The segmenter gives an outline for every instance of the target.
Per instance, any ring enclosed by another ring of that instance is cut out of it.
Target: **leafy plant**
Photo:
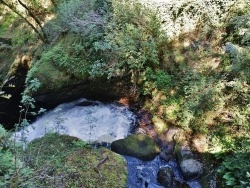
[[[218,172],[221,174],[225,182],[225,187],[244,188],[249,187],[250,185],[249,177],[250,178],[249,174],[250,170],[249,153],[245,152],[247,153],[235,153],[231,155],[225,157]]]

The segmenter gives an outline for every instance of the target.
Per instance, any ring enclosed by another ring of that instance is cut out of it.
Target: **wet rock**
[[[164,187],[153,183],[149,183],[147,187],[148,188],[164,188]]]
[[[138,123],[140,127],[152,125],[150,124],[153,124],[152,120],[152,116],[153,117],[151,113],[145,110],[140,110],[137,114]]]
[[[143,110],[141,109],[137,114],[137,119],[138,127],[137,129],[142,129],[143,131],[140,130],[140,132],[145,132],[148,136],[152,138],[158,143],[158,136],[156,128],[153,121],[152,120],[153,116],[149,111],[145,110]],[[137,130],[135,131],[139,132]]]
[[[160,158],[167,162],[171,160],[172,158],[173,160],[173,156],[174,157],[172,152],[167,150],[163,151],[159,154]]]
[[[145,161],[154,159],[159,153],[160,151],[158,145],[154,142],[155,141],[148,136],[143,134],[133,134],[123,139],[117,140],[111,143],[111,150],[118,153],[123,155],[132,156]]]
[[[194,159],[186,159],[181,161],[180,162],[180,168],[183,176],[186,181],[188,181],[193,180],[198,178],[202,175],[203,171],[203,164],[200,162]]]
[[[174,175],[173,171],[169,168],[168,167],[164,167],[160,169],[157,175],[157,181],[162,184],[165,188],[172,188],[173,186],[173,181]]]
[[[195,157],[187,143],[182,144],[184,145],[178,146],[177,146],[175,151],[180,168],[185,181],[196,180],[194,179],[200,178],[203,172],[203,164],[197,160],[196,161]]]
[[[156,184],[150,181],[150,179],[145,177],[143,174],[139,173],[138,174],[138,179],[140,179],[142,181],[141,188],[163,188],[165,187]]]
[[[194,157],[194,156],[189,146],[185,146],[185,145],[183,146],[176,146],[175,151],[177,158],[179,162],[179,163],[184,160],[189,159],[195,158]]]

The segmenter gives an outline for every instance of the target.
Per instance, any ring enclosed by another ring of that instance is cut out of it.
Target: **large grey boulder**
[[[198,178],[202,175],[203,171],[203,164],[200,162],[194,159],[185,159],[181,161],[180,162],[180,168],[183,176],[186,181],[188,181],[193,180]]]
[[[203,173],[203,164],[196,159],[195,156],[188,145],[184,145],[180,146],[176,146],[175,154],[176,154],[178,162],[179,163],[182,174],[185,181],[189,181],[194,180],[200,177]]]

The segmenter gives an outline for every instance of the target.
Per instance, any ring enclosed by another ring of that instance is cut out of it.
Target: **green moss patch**
[[[38,92],[44,92],[52,90],[59,90],[64,87],[66,86],[73,85],[78,82],[80,81],[71,75],[62,70],[61,70],[51,62],[45,61],[38,61],[40,62],[36,62],[28,74],[28,80],[32,80],[33,78],[37,78],[40,82],[41,83],[41,87],[39,88]]]
[[[89,187],[87,188],[96,187],[102,187],[106,188],[113,187],[126,187],[126,182],[127,172],[125,160],[120,156],[105,148],[97,149],[92,148],[82,141],[74,137],[64,135],[50,134],[42,138],[37,139],[29,144],[27,148],[27,163],[33,170],[32,179],[31,181],[38,187]]]
[[[122,139],[115,141],[111,144],[111,148],[113,152],[114,151],[120,154],[125,155],[131,156],[144,160],[150,160],[154,159],[159,152],[160,151],[159,148],[155,142],[148,136],[143,134],[133,134],[135,135],[130,135],[124,139]]]

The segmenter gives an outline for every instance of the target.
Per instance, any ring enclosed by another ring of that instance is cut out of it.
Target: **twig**
[[[103,177],[99,170],[100,165],[104,163],[108,158],[108,156],[107,156],[99,162],[94,168],[94,169],[99,175],[102,180]]]
[[[108,158],[108,156],[107,156],[99,162],[96,166],[95,168],[99,168],[99,166],[105,162]]]

